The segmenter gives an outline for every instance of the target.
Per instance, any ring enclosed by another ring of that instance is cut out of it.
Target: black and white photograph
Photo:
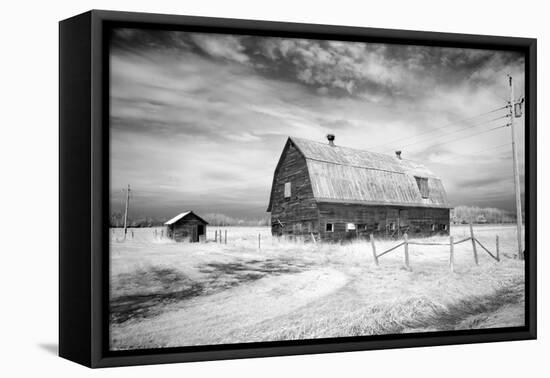
[[[130,351],[162,348],[442,332],[519,327],[526,326],[525,249],[525,53],[508,50],[311,39],[161,29],[119,27],[109,30],[109,236],[108,345],[110,351]]]

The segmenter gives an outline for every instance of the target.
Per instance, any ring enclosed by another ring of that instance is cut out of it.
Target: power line
[[[499,129],[511,126],[508,122],[507,124],[495,127],[472,134],[459,138],[458,138],[444,142],[435,144],[427,147],[425,148],[431,148],[442,145],[455,142],[461,140],[473,137],[482,134],[490,132]]]
[[[393,144],[400,141],[412,138],[416,138],[418,136],[425,135],[436,131],[445,129],[450,126],[457,124],[464,123],[483,116],[505,109],[509,106],[507,105],[502,107],[501,107],[473,116],[452,122],[440,127],[434,128],[421,133],[410,136],[404,137],[388,142],[381,144],[375,146],[369,147],[369,150],[375,149],[389,145]]]
[[[508,115],[502,115],[504,116],[497,117],[493,119],[482,122],[477,123],[469,126],[440,135],[433,138],[427,138],[402,146],[399,148],[403,148],[422,143],[438,138],[458,133],[462,131],[466,130],[483,125],[502,119],[507,118],[510,116]],[[390,149],[386,151],[390,152]]]
[[[501,148],[505,146],[511,146],[511,143],[507,143],[503,144],[484,149],[479,150],[471,152],[470,154],[478,154],[476,153],[491,151],[496,149]],[[454,157],[452,158],[445,159],[441,160],[432,162],[436,164],[444,163],[450,161],[457,160],[460,158]]]

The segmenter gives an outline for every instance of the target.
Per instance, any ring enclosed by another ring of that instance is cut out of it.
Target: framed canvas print
[[[536,338],[536,40],[532,39],[101,11],[92,11],[60,22],[60,356],[91,367],[99,367],[529,339]]]

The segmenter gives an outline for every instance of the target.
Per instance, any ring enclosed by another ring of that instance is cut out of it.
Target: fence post
[[[261,249],[261,234],[258,234],[258,249]]]
[[[409,256],[408,241],[408,237],[407,233],[404,233],[404,243],[405,261],[405,265],[410,271]]]
[[[377,255],[376,250],[374,236],[371,232],[370,237],[370,239],[372,247],[372,251],[375,264],[378,266],[379,264]]]
[[[477,265],[479,265],[478,258],[477,250],[476,245],[476,240],[474,235],[473,226],[471,222],[470,224],[470,234],[472,243],[474,258],[476,266]]]
[[[227,230],[226,228],[224,235],[224,244],[227,244]]]
[[[450,236],[450,259],[449,264],[451,273],[452,272],[454,272],[454,241],[453,236]]]
[[[499,237],[500,236],[496,235],[496,255],[497,261],[500,261],[499,243]]]

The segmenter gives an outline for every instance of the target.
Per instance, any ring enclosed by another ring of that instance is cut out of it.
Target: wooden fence
[[[227,244],[227,230],[224,230],[224,233],[222,237],[222,231],[221,229],[219,230],[215,230],[214,242],[219,243]],[[206,237],[205,240],[206,242]]]
[[[449,246],[449,267],[452,273],[454,270],[454,247],[459,244],[469,241],[472,242],[473,255],[475,264],[479,265],[478,253],[476,244],[480,246],[490,257],[497,261],[500,261],[499,242],[499,238],[497,234],[496,239],[496,253],[494,254],[477,239],[474,234],[473,226],[470,223],[470,236],[459,240],[455,241],[453,236],[449,236],[449,243],[426,242],[414,241],[409,241],[407,233],[403,234],[403,242],[400,243],[380,253],[377,253],[374,235],[370,233],[370,238],[375,265],[379,265],[379,258],[403,246],[404,248],[404,264],[407,269],[411,270],[409,252],[409,245],[441,246]]]

